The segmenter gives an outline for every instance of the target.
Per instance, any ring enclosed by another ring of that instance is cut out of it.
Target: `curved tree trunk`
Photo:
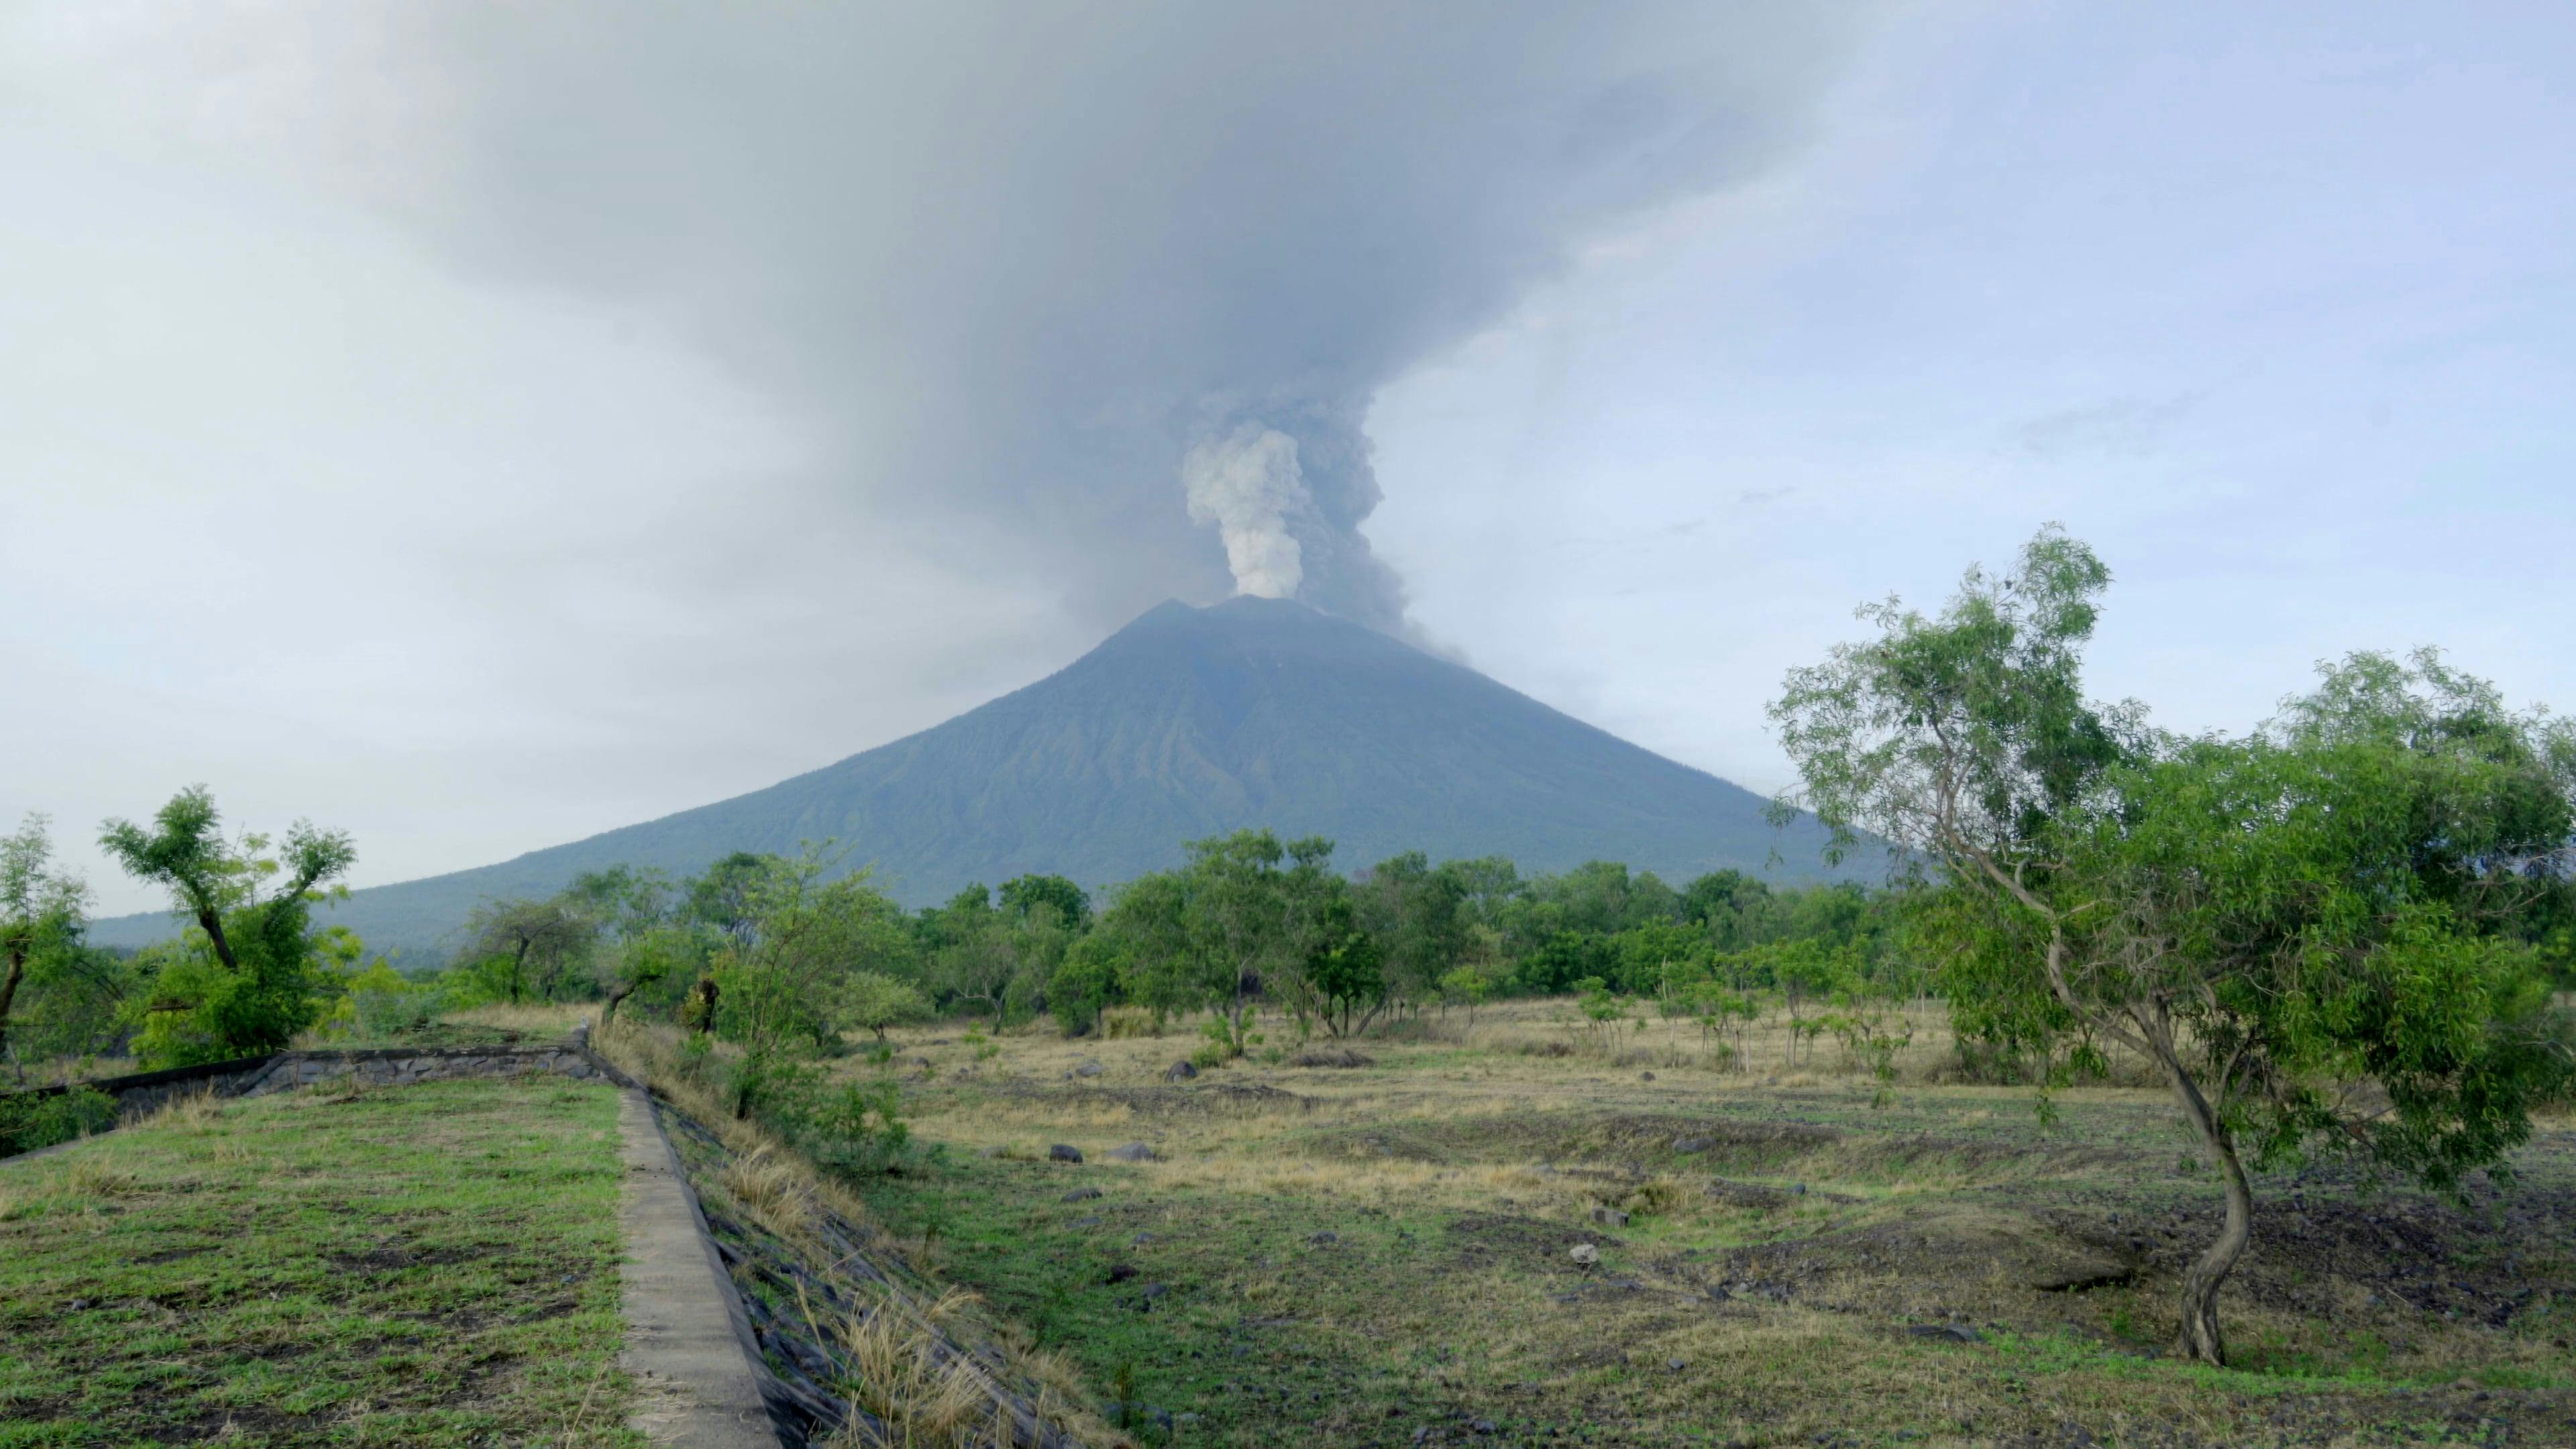
[[[2176,1351],[2186,1357],[2215,1366],[2224,1364],[2224,1342],[2217,1309],[2217,1294],[2249,1242],[2252,1202],[2249,1184],[2229,1131],[2186,1070],[2161,1041],[2156,1052],[2184,1114],[2201,1137],[2206,1154],[2221,1175],[2225,1193],[2225,1213],[2219,1236],[2185,1274]]]
[[[14,998],[24,974],[25,952],[13,949],[8,953],[5,976],[0,976],[0,1051],[5,1051],[7,1035]]]

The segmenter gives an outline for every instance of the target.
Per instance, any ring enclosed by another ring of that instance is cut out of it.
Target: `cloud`
[[[637,6],[619,1],[397,7],[330,2],[172,13],[153,5],[28,25],[39,56],[88,64],[22,67],[30,84],[56,75],[47,103],[106,117],[199,164],[233,166],[368,208],[481,284],[585,298],[668,332],[818,434],[809,488],[948,567],[1003,568],[1104,623],[1170,595],[1214,595],[1243,534],[1195,527],[1181,468],[1192,448],[1249,430],[1290,440],[1307,503],[1289,512],[1299,597],[1385,628],[1401,624],[1403,591],[1361,532],[1381,496],[1363,424],[1376,390],[1412,364],[1490,324],[1586,243],[1649,208],[1752,178],[1792,150],[1868,7],[1801,3],[1716,10],[1697,3],[1237,6]]]
[[[2014,432],[2023,449],[2037,456],[2051,460],[2090,455],[2136,459],[2159,452],[2168,436],[2203,402],[2203,393],[2187,392],[2159,398],[2124,397],[2043,414],[2022,423]]]

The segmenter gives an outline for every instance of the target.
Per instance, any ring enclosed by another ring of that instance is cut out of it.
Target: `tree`
[[[102,827],[101,847],[133,876],[169,890],[177,914],[196,928],[204,955],[186,949],[168,957],[138,1050],[162,1065],[183,1065],[281,1049],[316,1019],[310,908],[324,886],[345,874],[355,863],[356,851],[345,833],[320,831],[304,820],[295,822],[275,856],[268,836],[248,833],[235,843],[222,836],[220,815],[205,786],[191,786],[157,812],[151,829],[113,818]]]
[[[560,900],[508,899],[481,903],[469,918],[460,956],[494,997],[515,1005],[532,995],[549,1002],[575,978],[575,969],[586,961],[599,933],[597,923]]]
[[[999,889],[1000,909],[1005,916],[1025,919],[1038,910],[1051,911],[1066,930],[1078,932],[1088,928],[1092,918],[1091,903],[1087,894],[1067,877],[1049,874],[1030,874],[1009,879]]]
[[[1336,1037],[1363,1032],[1388,999],[1388,980],[1378,942],[1361,926],[1346,893],[1327,904],[1308,944],[1303,969],[1303,984],[1313,995],[1329,1031]]]
[[[851,974],[842,994],[850,1026],[870,1031],[881,1042],[891,1027],[930,1019],[930,1003],[912,986],[879,972],[859,971]]]
[[[828,844],[810,845],[797,857],[777,861],[745,896],[747,928],[740,935],[744,944],[719,950],[711,979],[720,987],[713,1010],[717,1032],[744,1045],[745,1059],[736,1080],[735,1111],[748,1116],[768,1084],[786,1080],[781,1064],[795,1055],[830,1048],[851,1023],[849,994],[855,977],[909,958],[912,943],[902,909],[874,888],[864,871],[835,877],[841,858]]]
[[[2268,727],[2242,738],[2170,739],[2144,728],[2140,708],[2087,703],[2079,665],[2109,573],[2085,547],[2051,528],[2034,538],[2007,579],[1972,571],[1938,620],[1885,604],[1864,610],[1880,636],[1792,674],[1772,713],[1803,782],[1803,797],[1847,850],[1868,830],[1910,851],[1935,888],[1917,930],[1948,954],[1940,966],[1961,1034],[2030,1047],[2058,1073],[2101,1063],[2098,1042],[2114,1043],[2153,1063],[2221,1179],[2226,1207],[2221,1232],[2184,1278],[2179,1351],[2212,1364],[2225,1357],[2215,1298],[2250,1236],[2249,1158],[2256,1167],[2334,1151],[2447,1190],[2525,1140],[2531,1107],[2569,1082],[2568,1022],[2550,1007],[2541,955],[2516,931],[2562,878],[2576,815],[2576,748],[2562,723],[2505,711],[2491,689],[2420,655],[2412,669],[2381,656],[2354,656]]]
[[[702,936],[707,927],[673,923],[673,887],[662,871],[620,864],[580,875],[557,897],[565,908],[591,923],[599,946],[588,954],[593,978],[603,994],[602,1025],[612,1023],[621,1004],[635,994],[687,976],[703,959]]]
[[[1417,1009],[1437,992],[1439,984],[1471,948],[1469,924],[1463,911],[1464,892],[1456,875],[1431,868],[1424,853],[1411,851],[1373,866],[1357,887],[1355,904],[1360,927],[1375,940],[1383,956],[1385,988],[1395,1000]]]
[[[0,839],[0,1052],[6,1051],[13,1006],[31,970],[45,975],[47,967],[79,953],[88,897],[87,885],[75,877],[52,869],[47,818],[31,813],[16,834]]]
[[[992,908],[990,889],[978,883],[962,889],[944,906],[925,914],[924,931],[933,944],[930,966],[932,982],[959,1002],[980,1002],[998,1019],[1004,996],[1021,965],[1010,920]]]

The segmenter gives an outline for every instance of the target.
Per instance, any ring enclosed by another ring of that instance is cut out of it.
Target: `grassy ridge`
[[[598,1446],[641,1443],[624,1426],[631,1389],[614,1365],[620,1342],[617,1095],[548,1079],[464,1081],[358,1093],[300,1092],[217,1106],[200,1102],[39,1161],[0,1168],[0,1447],[188,1444],[443,1446],[533,1441]]]

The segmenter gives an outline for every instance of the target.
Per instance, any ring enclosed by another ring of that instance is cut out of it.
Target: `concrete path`
[[[626,1345],[620,1361],[637,1382],[638,1394],[630,1425],[659,1444],[691,1449],[779,1449],[760,1389],[761,1370],[749,1346],[753,1341],[738,1299],[706,1234],[678,1161],[643,1092],[628,1090],[622,1093],[621,1120],[625,1174],[621,1211],[627,1255],[622,1274]]]

